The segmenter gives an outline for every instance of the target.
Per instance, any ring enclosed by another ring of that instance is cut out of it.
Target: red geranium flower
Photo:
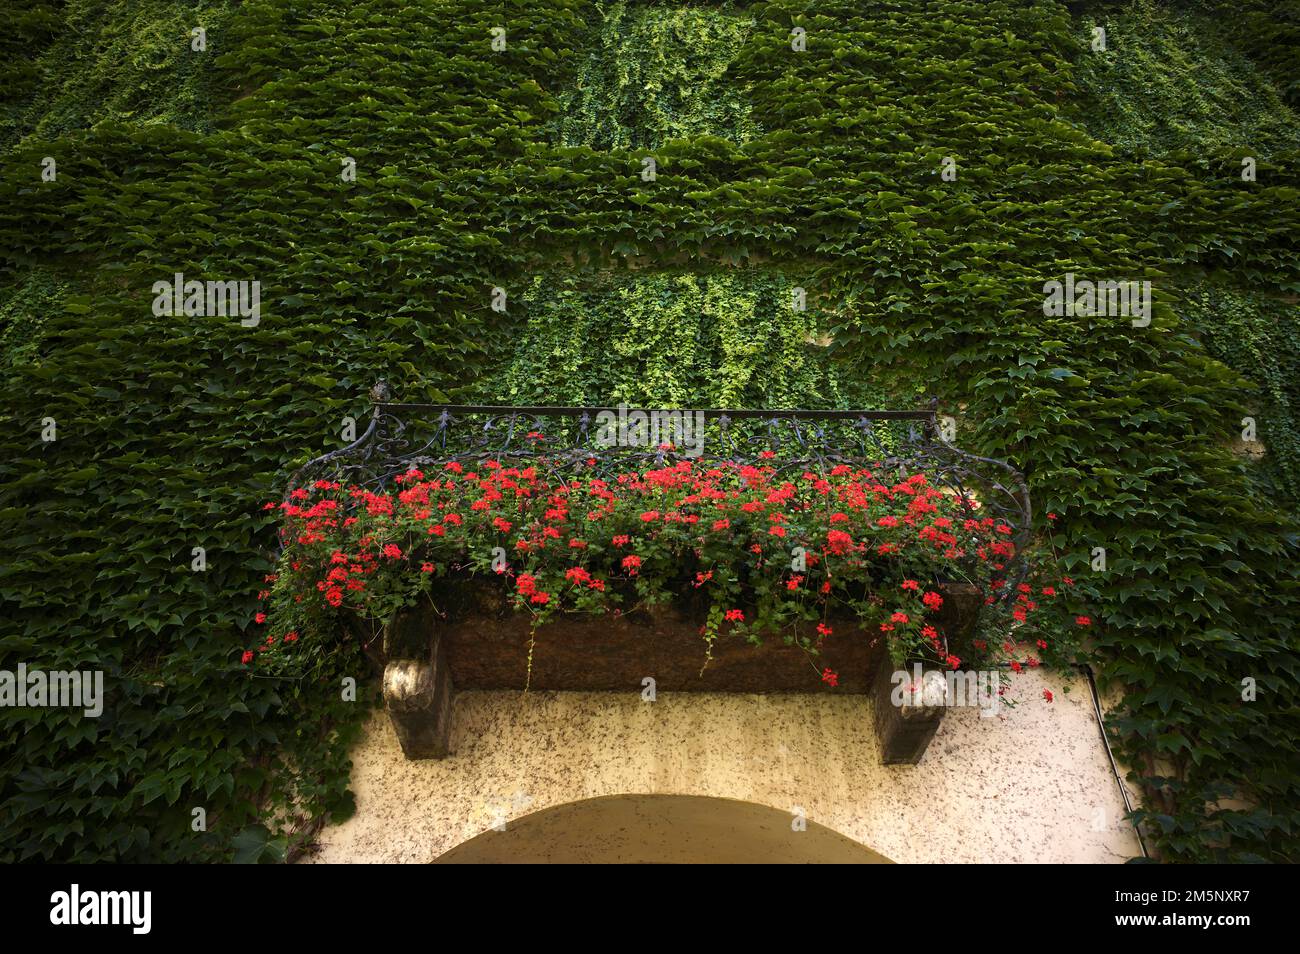
[[[830,530],[827,535],[827,544],[832,553],[839,554],[843,554],[852,544],[852,538],[847,532],[840,530]]]

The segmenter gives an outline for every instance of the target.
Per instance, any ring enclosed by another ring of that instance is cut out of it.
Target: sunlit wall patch
[[[485,376],[483,397],[518,403],[614,406],[622,401],[637,407],[784,407],[823,408],[884,406],[885,396],[873,391],[869,380],[846,381],[831,360],[829,329],[838,321],[833,307],[807,277],[770,266],[701,272],[668,270],[552,272],[537,275],[519,292],[520,322],[513,336],[512,353],[502,371]]]

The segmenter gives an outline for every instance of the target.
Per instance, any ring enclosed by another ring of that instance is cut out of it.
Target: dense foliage
[[[1300,104],[1300,0],[1136,0],[1078,0],[1068,5],[1081,9],[1098,22],[1108,23],[1111,16],[1129,14],[1136,6],[1143,15],[1166,8],[1177,13],[1206,13],[1205,28],[1226,39],[1270,73],[1283,96],[1293,105]],[[1181,51],[1170,64],[1174,69],[1185,54]]]
[[[1209,352],[1229,366],[1254,378],[1257,386],[1249,393],[1249,415],[1241,423],[1255,422],[1257,442],[1242,442],[1244,452],[1258,455],[1263,450],[1258,469],[1266,490],[1286,508],[1295,512],[1300,506],[1300,307],[1276,297],[1199,282],[1187,289],[1182,310],[1195,323]]]
[[[1149,0],[1144,0],[1095,19],[1106,30],[1106,50],[1084,57],[1078,65],[1077,80],[1086,94],[1075,101],[1080,119],[1096,138],[1132,151],[1150,150],[1162,155],[1210,148],[1227,151],[1248,146],[1254,155],[1265,156],[1300,146],[1300,126],[1280,91],[1261,77],[1258,66],[1228,42],[1220,22],[1193,8],[1185,11]],[[1082,37],[1091,45],[1091,34]]]
[[[559,144],[606,150],[656,148],[671,139],[707,134],[743,142],[758,133],[741,88],[725,72],[754,21],[723,3],[716,7],[654,7],[615,2],[606,6],[596,48],[586,56],[569,88],[558,97],[563,112],[551,133]]]
[[[491,310],[494,285],[519,300],[542,270],[565,266],[709,270],[762,260],[821,302],[842,374],[905,394],[925,388],[961,419],[960,444],[1012,460],[1028,473],[1040,509],[1057,512],[1060,554],[1093,618],[1103,674],[1128,690],[1113,723],[1118,750],[1143,785],[1152,844],[1168,860],[1296,860],[1300,818],[1300,716],[1288,696],[1299,674],[1295,524],[1257,489],[1230,444],[1240,430],[1247,381],[1213,357],[1177,307],[1192,277],[1275,297],[1300,293],[1300,167],[1284,136],[1146,157],[1096,139],[1079,113],[1092,63],[1087,27],[1115,7],[1040,0],[771,0],[737,8],[746,25],[728,69],[749,133],[667,119],[652,137],[657,178],[642,178],[644,151],[556,143],[555,124],[581,105],[579,78],[601,46],[603,6],[588,0],[427,3],[245,0],[195,53],[183,21],[202,22],[198,6],[121,2],[159,23],[161,48],[128,43],[107,59],[40,56],[98,6],[0,3],[6,22],[20,5],[34,59],[6,67],[24,79],[5,106],[11,146],[0,162],[0,314],[24,350],[4,367],[0,460],[0,652],[4,666],[107,667],[110,703],[104,718],[16,709],[3,713],[0,859],[176,859],[264,853],[255,805],[299,805],[304,821],[347,811],[345,743],[359,706],[339,700],[338,679],[365,674],[357,654],[340,653],[326,679],[262,679],[241,665],[274,541],[273,516],[256,512],[294,463],[339,444],[372,379],[386,375],[402,398],[439,400],[497,389],[484,375],[514,362],[523,309]],[[1154,320],[1144,328],[1112,316],[1045,317],[1042,284],[1065,274],[1154,282]],[[262,281],[261,321],[152,313],[150,287],[180,271],[193,278]],[[1241,17],[1226,2],[1212,20],[1289,91],[1287,21]],[[146,106],[132,101],[135,72],[156,64],[169,92]],[[203,90],[210,122],[171,116],[189,90]],[[1257,182],[1242,181],[1242,157],[1259,157]],[[207,807],[208,832],[192,831],[192,808]],[[791,27],[807,30],[807,51],[791,50]],[[1258,700],[1242,701],[1242,679],[1256,680]],[[506,28],[507,49],[491,50],[495,26]],[[194,547],[206,548],[206,571],[193,571]]]
[[[767,269],[732,269],[700,275],[685,273],[550,274],[538,276],[526,289],[521,302],[525,320],[504,367],[485,374],[478,389],[482,400],[502,399],[514,404],[604,405],[624,402],[633,407],[865,407],[912,406],[911,396],[888,396],[868,380],[845,374],[828,360],[826,330],[834,316],[820,312],[813,301],[801,312],[791,305],[798,284],[791,278]]]
[[[232,0],[110,0],[103,2],[14,4],[19,10],[5,9],[5,40],[9,41],[2,67],[14,80],[0,85],[0,147],[32,132],[49,137],[107,120],[137,123],[162,123],[204,132],[212,127],[217,86],[208,58],[193,55],[191,30],[202,27],[209,50],[219,49],[225,42],[225,28],[236,5]]]

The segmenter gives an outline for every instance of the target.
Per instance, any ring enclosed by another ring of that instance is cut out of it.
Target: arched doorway
[[[891,863],[888,858],[812,820],[804,822],[804,830],[796,830],[793,813],[750,802],[714,797],[670,795],[620,795],[586,799],[554,806],[511,821],[505,831],[487,830],[441,855],[435,863]]]

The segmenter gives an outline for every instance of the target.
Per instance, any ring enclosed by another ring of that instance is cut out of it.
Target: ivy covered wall
[[[9,72],[9,83],[0,75],[0,146],[8,146],[24,135],[52,136],[111,120],[136,124],[161,123],[191,130],[210,131],[216,111],[228,94],[220,88],[212,57],[193,55],[194,28],[204,29],[203,44],[216,51],[225,43],[224,31],[235,8],[235,0],[102,0],[98,2],[75,1],[62,3],[6,4],[6,24],[15,24],[12,33],[7,26],[3,69]]]
[[[726,71],[753,25],[753,19],[731,4],[667,7],[618,2],[603,7],[600,31],[590,52],[582,56],[574,80],[557,97],[564,114],[556,121],[553,134],[560,145],[612,149],[656,147],[671,139],[710,134],[741,143],[758,133],[742,88]]]
[[[878,407],[891,400],[865,378],[845,374],[828,360],[825,328],[830,320],[811,303],[802,312],[793,306],[796,281],[766,269],[734,269],[707,273],[627,273],[538,275],[524,296],[524,325],[504,372],[484,375],[482,401],[499,396],[514,404],[602,405],[624,402],[633,407]]]
[[[365,415],[364,390],[381,375],[408,401],[564,385],[540,355],[574,363],[565,319],[588,329],[585,351],[630,362],[600,371],[578,362],[584,388],[632,388],[630,368],[668,366],[631,328],[662,329],[670,307],[697,332],[671,387],[692,391],[711,366],[713,394],[776,402],[786,387],[833,405],[866,384],[897,396],[923,391],[964,412],[961,445],[1013,460],[1028,473],[1040,512],[1055,511],[1065,563],[1095,607],[1101,672],[1127,689],[1114,740],[1144,788],[1151,844],[1168,860],[1295,860],[1300,811],[1299,720],[1289,694],[1299,673],[1295,526],[1232,447],[1268,373],[1225,360],[1185,293],[1199,279],[1280,300],[1300,292],[1300,165],[1277,102],[1292,101],[1285,65],[1295,46],[1286,31],[1223,32],[1277,92],[1246,128],[1269,137],[1252,183],[1239,174],[1253,144],[1225,135],[1145,153],[1080,117],[1106,90],[1088,43],[1088,27],[1114,5],[1008,0],[768,0],[701,17],[662,3],[610,8],[587,0],[428,3],[254,0],[228,7],[72,0],[22,10],[32,50],[5,110],[8,147],[0,161],[0,316],[6,341],[0,445],[0,654],[3,666],[106,667],[110,701],[103,719],[23,709],[1,713],[0,859],[275,858],[348,809],[346,748],[360,707],[339,700],[339,679],[367,674],[358,650],[298,684],[251,678],[239,664],[274,535],[261,503],[277,497],[290,467],[341,443],[345,418]],[[1068,272],[1103,280],[1152,280],[1153,321],[1043,315],[1043,284]],[[179,271],[198,279],[262,281],[261,322],[152,313],[152,284]],[[711,301],[744,300],[788,376],[770,385]],[[114,37],[130,22],[148,40],[85,50],[82,69],[42,53],[70,40],[73,24]],[[762,303],[789,281],[809,290],[810,314],[797,320]],[[716,77],[716,98],[668,86],[642,99],[636,85],[689,75]],[[281,840],[265,826],[294,798],[299,835]],[[199,54],[184,26],[225,9]],[[603,292],[576,276],[626,270],[636,276]],[[805,354],[800,321],[814,322],[829,347]],[[1188,128],[1198,137],[1224,114],[1211,108]],[[510,313],[491,310],[492,287],[511,291]],[[192,831],[193,807],[208,809],[208,831]],[[681,48],[698,25],[717,41]],[[645,150],[653,150],[658,177],[642,178]],[[807,50],[791,49],[792,27],[806,30]],[[1242,701],[1242,679],[1256,680],[1258,700]],[[207,570],[193,571],[194,547],[205,548]],[[1213,8],[1213,24],[1244,19]]]
[[[1081,40],[1091,46],[1094,26],[1106,30],[1106,49],[1080,59],[1075,77],[1082,93],[1073,102],[1080,120],[1094,137],[1128,151],[1162,154],[1210,149],[1229,151],[1247,146],[1256,156],[1270,156],[1300,146],[1300,122],[1264,68],[1230,42],[1222,20],[1198,7],[1181,8],[1147,0],[1138,0],[1081,18]]]
[[[1230,367],[1242,372],[1251,382],[1247,400],[1260,442],[1265,449],[1257,469],[1265,493],[1272,495],[1281,506],[1294,513],[1300,503],[1300,308],[1294,298],[1285,299],[1204,282],[1188,287],[1182,311],[1196,327],[1207,350]]]
[[[1108,50],[1081,59],[1077,73],[1082,93],[1072,101],[1076,120],[1094,136],[1137,158],[1156,154],[1171,162],[1196,166],[1207,153],[1261,159],[1292,156],[1300,144],[1300,120],[1282,86],[1273,82],[1267,65],[1248,58],[1249,43],[1238,46],[1246,5],[1228,25],[1219,8],[1141,0],[1122,4],[1098,4],[1094,16],[1081,18],[1081,40],[1091,43],[1091,29],[1099,24],[1106,30]],[[1259,441],[1250,449],[1261,455],[1254,470],[1267,493],[1293,512],[1300,492],[1300,450],[1296,412],[1300,373],[1296,342],[1300,332],[1300,303],[1293,291],[1241,267],[1222,268],[1192,260],[1168,263],[1180,284],[1178,312],[1210,354],[1247,378],[1241,398],[1256,419]],[[1285,25],[1287,14],[1284,4],[1277,17]]]

